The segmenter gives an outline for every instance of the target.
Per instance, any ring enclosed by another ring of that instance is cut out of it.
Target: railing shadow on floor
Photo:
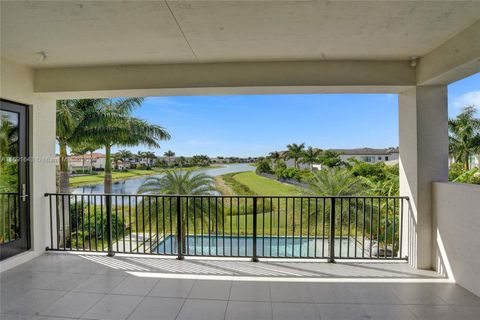
[[[415,270],[405,262],[359,262],[353,261],[339,262],[333,265],[326,262],[310,261],[270,261],[266,259],[254,264],[248,260],[228,259],[207,259],[193,258],[180,261],[172,258],[143,256],[119,255],[112,257],[96,254],[75,253],[77,256],[90,262],[102,265],[112,269],[125,272],[130,275],[141,277],[185,279],[226,280],[246,281],[327,282],[411,282],[450,282],[449,279],[433,271]]]

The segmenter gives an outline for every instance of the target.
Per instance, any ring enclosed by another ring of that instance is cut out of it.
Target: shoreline
[[[224,165],[211,165],[213,166],[203,167],[198,166],[192,167],[178,168],[174,168],[166,169],[168,168],[146,170],[136,169],[131,170],[143,171],[147,171],[144,173],[133,174],[133,171],[131,176],[123,177],[118,178],[112,177],[112,182],[114,183],[138,178],[152,176],[161,174],[169,170],[176,171],[184,171],[203,170],[214,169],[224,167]],[[94,175],[78,176],[81,177],[98,177],[98,181],[78,182],[70,182],[69,186],[72,188],[92,186],[103,184],[104,175],[102,171],[99,175]],[[76,177],[70,177],[70,181],[75,178]],[[118,172],[120,173],[128,173],[129,171],[124,172]],[[112,176],[116,173],[116,172],[112,172]]]

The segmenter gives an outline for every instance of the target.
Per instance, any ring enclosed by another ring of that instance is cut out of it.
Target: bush
[[[480,184],[480,171],[477,167],[473,169],[468,171],[466,171],[455,179],[454,178],[453,182],[461,183]]]
[[[464,170],[464,165],[460,163],[452,163],[449,168],[448,176],[449,180],[449,181],[453,181],[466,172],[465,168]]]
[[[77,169],[79,170],[75,170],[71,173],[76,174],[89,174],[90,172],[90,170],[88,169]]]
[[[288,168],[282,169],[284,168],[280,168],[275,171],[275,176],[276,176],[278,180],[287,180],[291,179],[293,180],[302,181],[302,177],[305,175],[305,171],[295,168]]]
[[[363,162],[357,162],[352,165],[351,170],[352,175],[356,177],[360,176],[372,179],[372,177],[375,181],[384,180],[386,176],[387,166],[383,163],[370,164]]]
[[[266,173],[270,174],[273,172],[269,162],[268,160],[263,160],[259,162],[256,169],[256,173]]]

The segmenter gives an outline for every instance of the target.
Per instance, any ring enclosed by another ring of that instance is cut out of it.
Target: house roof
[[[344,149],[329,149],[329,151],[332,151],[340,153],[344,155],[388,155],[394,153],[398,153],[400,149],[392,147],[389,148],[379,149],[364,147],[365,148]]]
[[[88,159],[98,159],[107,157],[104,155],[106,154],[98,153],[92,153],[94,154],[75,155],[69,156],[69,159],[77,160]]]

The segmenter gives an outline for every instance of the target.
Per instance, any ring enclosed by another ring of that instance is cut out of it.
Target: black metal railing
[[[49,198],[51,236],[49,250],[100,251],[112,255],[116,253],[134,253],[168,255],[176,255],[180,260],[185,256],[251,257],[255,261],[259,258],[279,257],[284,258],[324,258],[332,262],[336,259],[407,259],[402,245],[407,216],[404,212],[408,202],[408,197],[357,196],[341,197],[300,196],[225,196],[207,195],[197,196],[173,195],[64,194],[53,193],[45,195]]]

